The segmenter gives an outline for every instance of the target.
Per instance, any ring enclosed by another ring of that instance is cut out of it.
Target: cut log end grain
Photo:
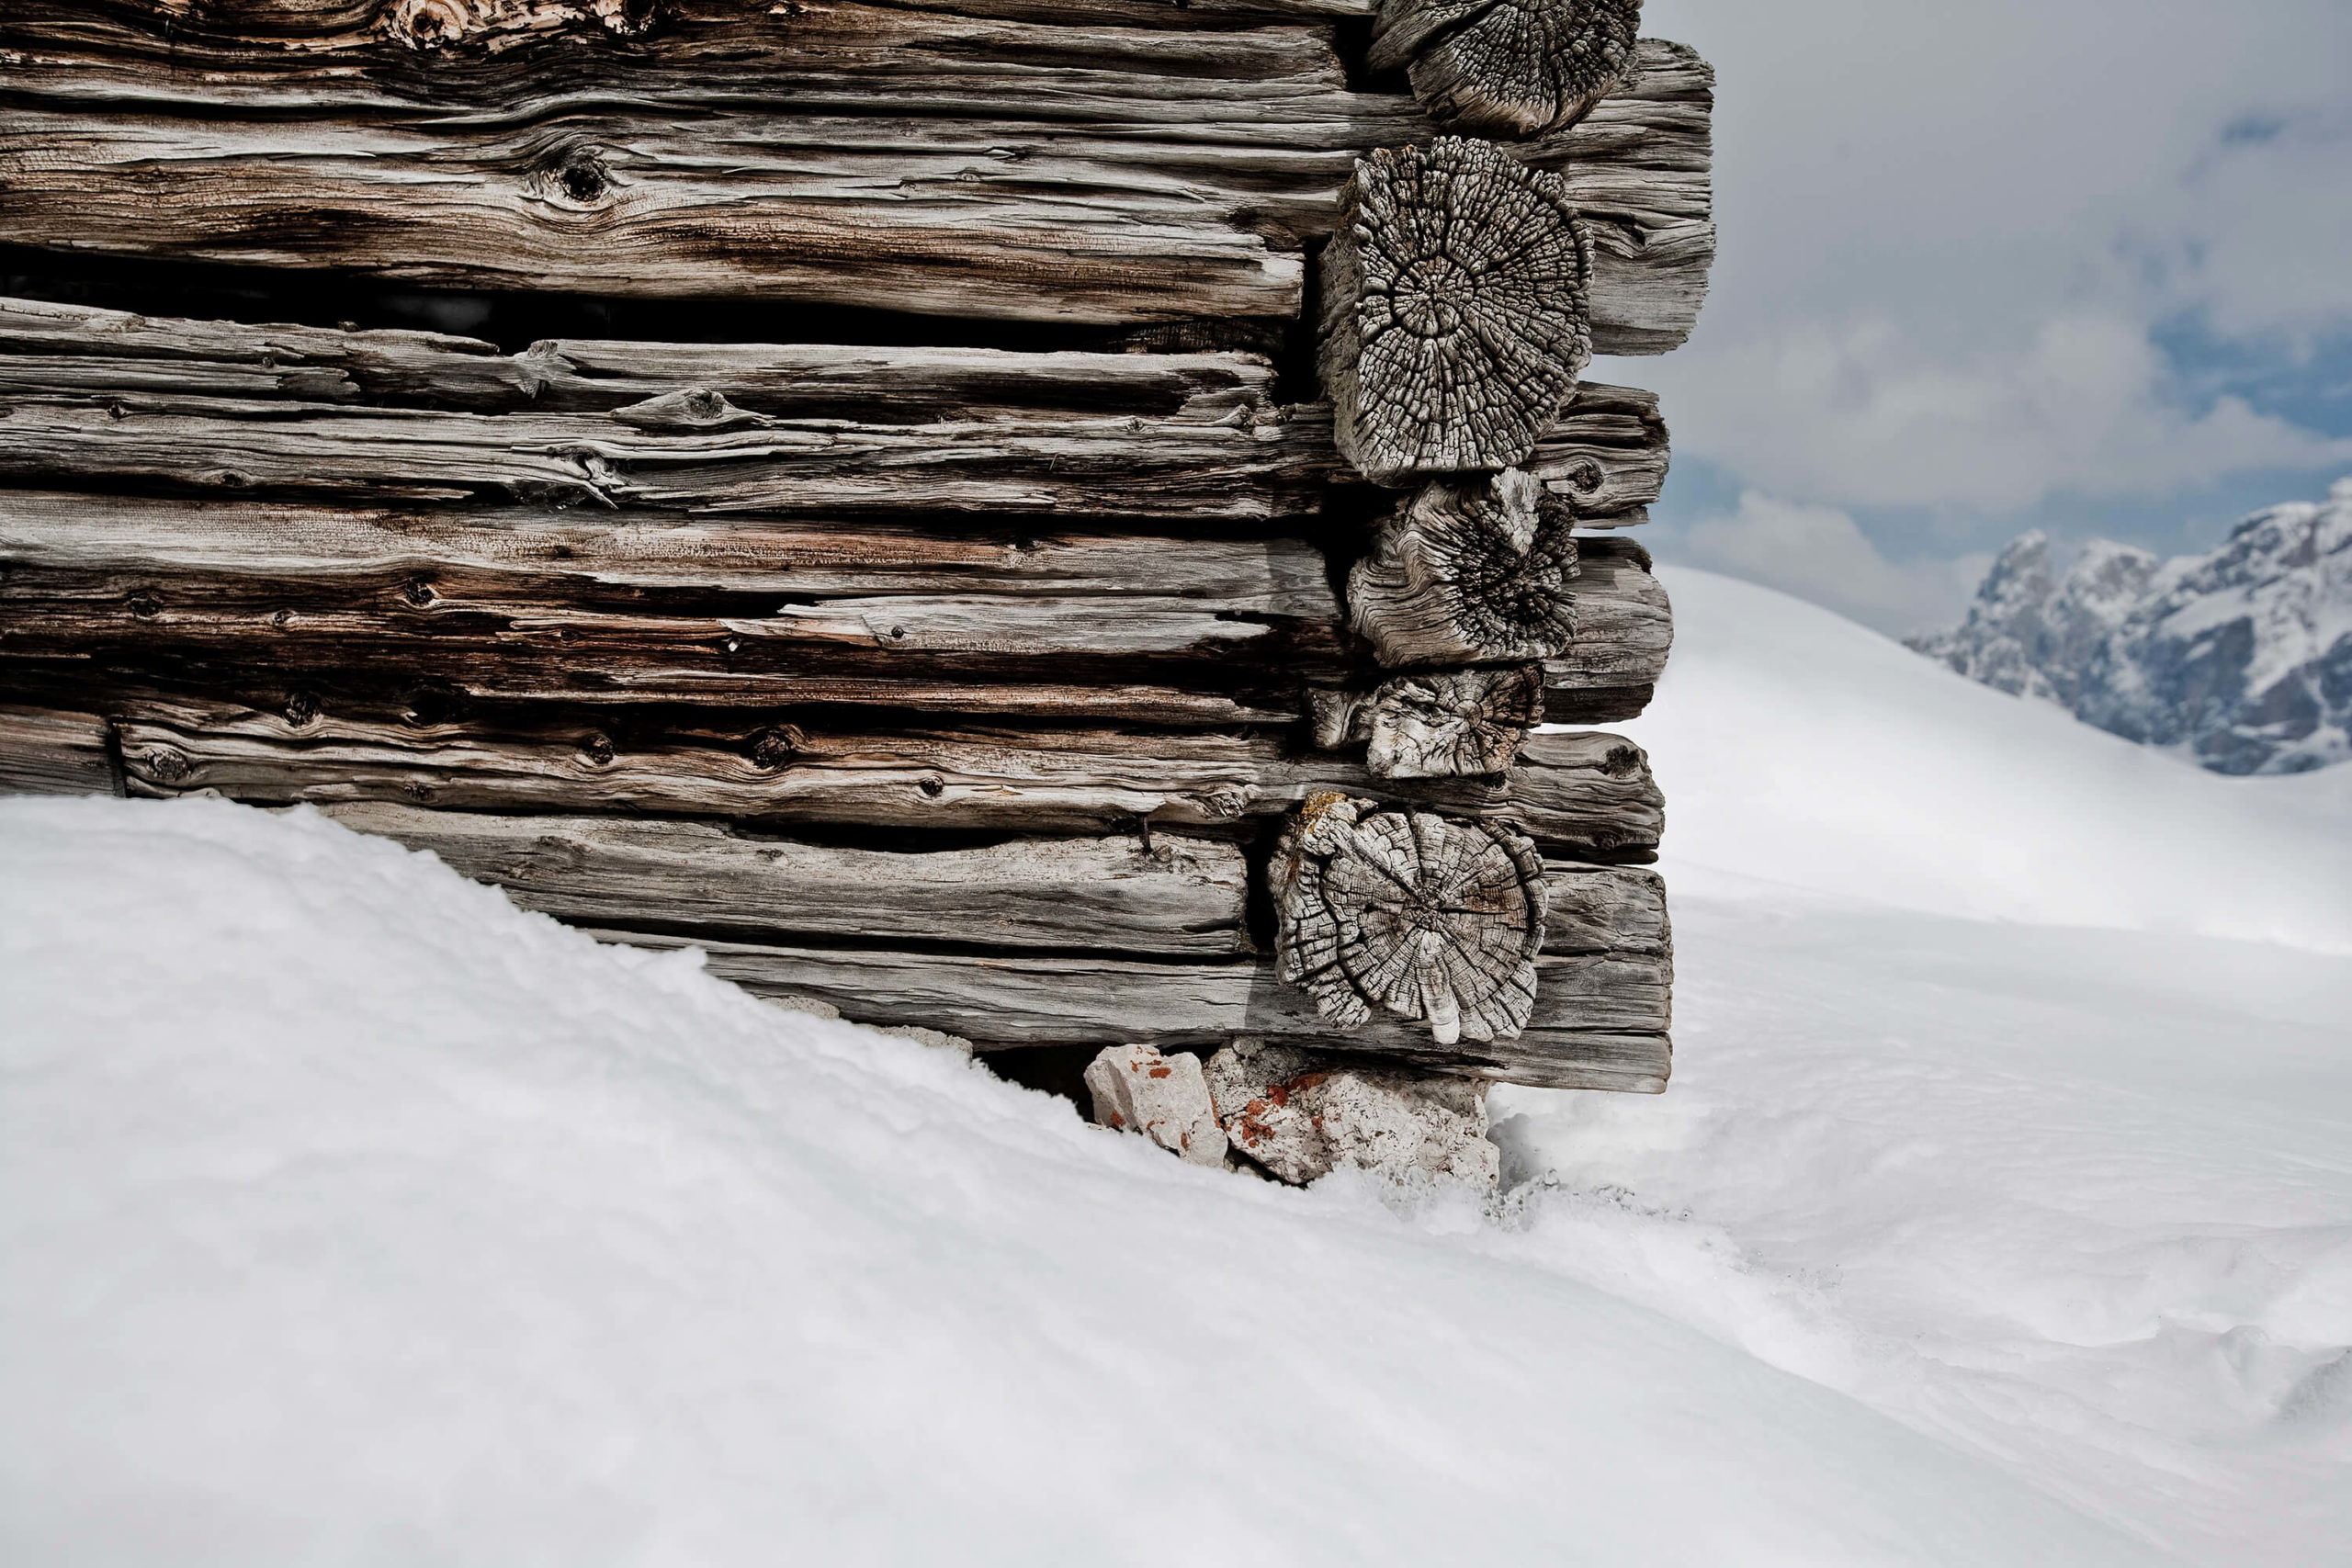
[[[1366,743],[1366,770],[1375,777],[1394,780],[1497,776],[1510,770],[1529,732],[1544,720],[1545,704],[1542,667],[1527,664],[1514,667],[1415,672],[1385,682],[1370,694],[1316,692],[1310,694],[1317,744],[1329,750],[1355,743]]]
[[[1523,469],[1507,469],[1496,476],[1432,481],[1383,521],[1372,551],[1351,570],[1348,593],[1350,620],[1386,666],[1501,662],[1552,658],[1566,650],[1574,633],[1574,601],[1566,584],[1577,572],[1573,511]]]
[[[1526,167],[1487,142],[1447,136],[1425,147],[1381,150],[1360,161],[1347,194],[1348,220],[1326,251],[1323,378],[1335,409],[1339,449],[1368,479],[1400,485],[1421,476],[1496,470],[1524,463],[1576,388],[1590,355],[1591,243],[1559,176]]]
[[[1641,0],[1385,0],[1368,60],[1377,70],[1408,66],[1417,99],[1432,118],[1453,130],[1483,136],[1521,140],[1581,121],[1605,97],[1628,85],[1637,73]]]
[[[1543,943],[1546,896],[1542,863],[1530,840],[1497,824],[1454,822],[1430,813],[1334,795],[1315,796],[1286,830],[1272,864],[1281,976],[1308,992],[1324,1020],[1349,1030],[1369,1024],[1376,1010],[1426,1024],[1438,1044],[1515,1038],[1525,1029],[1535,1002],[1537,954]]]

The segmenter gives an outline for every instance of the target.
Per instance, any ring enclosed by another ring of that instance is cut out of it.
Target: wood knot
[[[1589,459],[1577,465],[1568,477],[1575,488],[1589,494],[1598,491],[1603,483],[1605,476],[1599,465]]]
[[[750,759],[762,769],[775,769],[786,766],[797,755],[805,744],[805,734],[793,726],[786,725],[763,729],[753,738],[749,751]]]
[[[189,758],[178,749],[168,745],[157,745],[147,750],[142,756],[142,766],[148,775],[164,784],[175,784],[187,778],[194,769]]]
[[[288,726],[299,728],[306,727],[317,719],[322,708],[321,699],[314,694],[306,690],[298,690],[289,695],[282,712]]]
[[[944,795],[946,786],[944,781],[934,776],[928,776],[919,782],[918,788],[926,797],[936,798]]]
[[[420,576],[412,578],[404,582],[400,592],[401,599],[411,606],[421,609],[433,605],[437,596],[429,580]]]
[[[600,767],[611,764],[615,759],[616,751],[614,744],[610,739],[600,732],[592,732],[581,741],[581,752],[594,764]]]
[[[129,612],[134,618],[144,620],[153,619],[160,614],[162,607],[161,600],[153,592],[148,591],[141,591],[131,594],[125,604]]]
[[[570,147],[544,164],[536,183],[541,193],[559,205],[580,209],[593,208],[604,202],[613,189],[613,178],[602,154],[593,146],[582,144]]]
[[[697,388],[663,394],[611,411],[611,418],[637,428],[650,430],[707,430],[765,423],[764,417],[732,404],[723,392],[708,388]]]

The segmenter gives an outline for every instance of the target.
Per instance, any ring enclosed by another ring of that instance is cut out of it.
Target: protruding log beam
[[[1662,799],[1639,747],[1608,734],[1537,734],[1526,741],[1519,765],[1504,779],[1384,783],[1341,757],[1295,754],[1279,735],[966,728],[868,733],[754,714],[686,721],[657,709],[643,720],[624,713],[472,710],[459,720],[418,711],[401,717],[347,711],[299,688],[272,711],[159,694],[111,694],[91,705],[114,721],[130,794],[163,797],[209,791],[263,805],[381,801],[482,811],[726,817],[761,823],[1069,833],[1124,831],[1136,824],[1227,831],[1288,810],[1319,789],[1408,800],[1455,816],[1512,822],[1550,853],[1597,860],[1653,859],[1663,824]]]
[[[657,948],[700,947],[711,974],[778,999],[824,1001],[855,1022],[939,1028],[972,1040],[985,1050],[1133,1041],[1170,1049],[1215,1049],[1238,1034],[1385,1058],[1463,1075],[1543,1087],[1662,1092],[1670,1073],[1670,964],[1639,953],[1541,957],[1535,963],[1537,998],[1526,1027],[1513,1038],[1438,1043],[1426,1025],[1381,1016],[1348,1030],[1323,1020],[1306,993],[1280,980],[1272,964],[1122,963],[1105,958],[971,957],[773,946],[599,928],[600,939]]]
[[[1635,540],[1620,536],[1580,538],[1577,586],[1577,634],[1562,652],[1544,660],[1547,721],[1560,725],[1612,722],[1635,716],[1646,707],[1668,660],[1673,640],[1672,608],[1664,586],[1656,579],[1649,552]]]
[[[60,252],[362,271],[403,284],[484,290],[554,289],[605,298],[729,298],[1099,325],[1290,319],[1301,309],[1305,247],[1330,233],[1357,155],[1430,141],[1436,126],[1402,95],[1351,92],[1329,39],[1317,28],[1226,26],[1176,32],[1151,26],[1177,9],[1105,4],[1112,26],[1007,24],[932,11],[802,0],[792,7],[721,5],[638,39],[548,37],[497,50],[398,48],[368,29],[334,40],[226,37],[210,12],[142,24],[76,0],[15,0],[0,16],[11,111],[0,123],[0,242]],[[1712,76],[1687,49],[1645,39],[1639,80],[1577,125],[1518,146],[1514,154],[1564,176],[1597,244],[1592,322],[1600,352],[1664,353],[1692,330],[1714,248],[1708,170]]]
[[[1351,570],[1347,597],[1351,626],[1374,646],[1382,665],[1464,664],[1548,659],[1564,651],[1575,633],[1574,601],[1567,585],[1577,570],[1573,513],[1538,480],[1521,469],[1508,469],[1497,475],[1431,481],[1382,521],[1372,549]]]
[[[1349,220],[1325,252],[1321,373],[1334,410],[1338,448],[1368,479],[1395,485],[1426,475],[1499,469],[1524,462],[1573,392],[1592,349],[1589,309],[1593,252],[1558,176],[1529,169],[1486,141],[1443,137],[1428,147],[1377,151],[1360,162],[1345,198]]]
[[[214,497],[268,490],[365,496],[539,496],[611,507],[671,506],[731,516],[750,507],[793,514],[948,511],[1270,520],[1311,512],[1328,478],[1343,473],[1327,405],[1276,406],[1270,365],[1252,355],[1026,354],[1001,350],[554,341],[509,355],[479,340],[401,331],[365,332],[154,318],[36,301],[0,299],[0,393],[11,407],[0,462],[20,483],[168,486]],[[1654,393],[1588,384],[1545,432],[1527,467],[1588,519],[1632,516],[1659,495],[1670,452]],[[751,418],[664,423],[644,409],[707,393]]]
[[[707,822],[618,818],[489,815],[382,804],[329,806],[326,809],[345,826],[431,852],[466,875],[503,887],[517,904],[577,922],[708,931],[752,940],[827,940],[914,947],[1099,950],[1132,954],[1223,956],[1253,952],[1247,927],[1248,867],[1238,845],[1162,831],[1150,837],[1020,838],[978,847],[876,848],[815,843]]]
[[[1281,976],[1311,995],[1322,1018],[1343,1032],[1363,1026],[1377,1010],[1427,1025],[1439,1045],[1517,1037],[1530,1021],[1536,997],[1536,955],[1543,945],[1545,896],[1542,864],[1532,841],[1501,826],[1452,821],[1434,813],[1332,795],[1311,796],[1277,847],[1270,875],[1276,915]]]
[[[1500,774],[1511,768],[1528,732],[1544,720],[1544,698],[1541,668],[1532,665],[1418,672],[1392,678],[1369,694],[1313,693],[1317,744],[1330,750],[1359,741],[1367,744],[1366,767],[1382,779],[1446,778]]]
[[[1466,133],[1516,140],[1554,130],[1583,119],[1604,97],[1622,89],[1634,74],[1642,0],[1382,0],[1367,60],[1374,69],[1408,68],[1417,100],[1441,125]]]
[[[94,715],[26,706],[0,705],[0,795],[121,795],[122,785],[111,754],[111,739],[107,723]]]

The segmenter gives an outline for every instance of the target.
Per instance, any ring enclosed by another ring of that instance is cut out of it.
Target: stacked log
[[[1583,84],[1542,103],[1491,76],[1492,40],[1444,6],[1383,10],[1368,65],[1335,26],[1370,0],[983,0],[889,5],[428,0],[27,0],[0,20],[14,107],[0,138],[0,786],[308,805],[412,845],[611,941],[702,947],[713,970],[763,995],[958,1034],[983,1048],[1216,1045],[1237,1034],[1514,1082],[1656,1091],[1668,1077],[1671,945],[1655,860],[1663,807],[1640,750],[1615,736],[1539,731],[1631,718],[1648,703],[1671,644],[1670,610],[1629,527],[1658,496],[1668,446],[1654,397],[1580,379],[1590,352],[1660,353],[1689,333],[1710,260],[1706,67],[1601,6]],[[577,316],[579,296],[627,331],[514,341],[349,321],[200,319],[158,301],[324,300],[375,320]],[[641,330],[664,320],[719,336],[741,321],[781,340],[703,342]]]

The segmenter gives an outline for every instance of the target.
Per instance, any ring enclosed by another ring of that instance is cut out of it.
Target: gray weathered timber
[[[763,996],[829,1003],[854,1021],[881,1025],[910,1023],[946,1030],[988,1049],[1137,1042],[1167,1049],[1216,1048],[1237,1034],[1353,1053],[1472,1076],[1547,1087],[1660,1092],[1670,1072],[1669,965],[1642,954],[1546,955],[1537,961],[1537,997],[1529,1024],[1516,1039],[1438,1045],[1424,1025],[1376,1020],[1359,1030],[1342,1030],[1322,1020],[1305,993],[1279,979],[1270,963],[1163,964],[1089,957],[974,957],[791,947],[695,939],[707,953],[708,972]],[[686,937],[600,928],[599,939],[659,948],[687,946]]]
[[[1536,1001],[1536,958],[1544,944],[1546,897],[1544,867],[1532,842],[1502,824],[1453,821],[1435,813],[1365,800],[1317,796],[1287,827],[1267,873],[1277,920],[1278,973],[1311,998],[1322,1020],[1351,1034],[1382,1014],[1426,1025],[1437,1044],[1514,1039],[1526,1028]]]
[[[53,592],[96,602],[155,591],[165,579],[252,579],[297,604],[307,591],[352,604],[377,590],[390,603],[419,581],[453,604],[539,614],[561,604],[661,602],[717,593],[832,600],[911,595],[1171,601],[1252,616],[1329,621],[1337,608],[1321,552],[1296,538],[1195,538],[1028,526],[944,527],[885,517],[849,524],[519,505],[492,512],[28,491],[0,491],[0,560],[47,578]]]
[[[0,795],[121,795],[122,784],[111,755],[111,739],[107,722],[94,715],[24,706],[0,705]]]
[[[1581,120],[1605,96],[1623,89],[1635,70],[1641,0],[1382,0],[1367,60],[1375,69],[1408,67],[1418,101],[1442,124],[1467,134],[1513,139],[1537,134]]]
[[[1334,437],[1342,455],[1375,484],[1403,484],[1423,476],[1503,468],[1525,462],[1572,394],[1592,351],[1590,322],[1592,247],[1559,176],[1524,166],[1486,141],[1448,136],[1423,147],[1377,150],[1361,160],[1343,197],[1347,219],[1324,253],[1319,372],[1334,410]]]
[[[0,395],[8,399],[3,471],[28,483],[166,484],[214,495],[266,487],[378,496],[539,496],[602,505],[868,514],[884,508],[1268,520],[1312,511],[1325,481],[1344,472],[1325,405],[1275,406],[1267,362],[1249,355],[1028,354],[992,350],[552,340],[511,356],[478,341],[438,334],[157,319],[40,301],[0,299]],[[1670,452],[1654,393],[1595,384],[1580,388],[1526,466],[1589,521],[1634,514],[1659,495]],[[701,416],[680,405],[716,398]]]
[[[1547,903],[1544,951],[1550,953],[1600,953],[1639,954],[1670,962],[1673,952],[1665,886],[1659,874],[1647,868],[1555,862],[1545,863]]]
[[[1580,539],[1576,585],[1577,633],[1562,654],[1544,660],[1547,718],[1556,724],[1581,724],[1633,717],[1645,708],[1670,655],[1673,635],[1671,606],[1664,587],[1656,579],[1648,551],[1631,538],[1604,536]],[[1611,713],[1611,719],[1594,719],[1597,712]]]
[[[763,940],[827,939],[894,946],[1113,951],[1133,954],[1221,956],[1252,953],[1245,918],[1249,872],[1241,850],[1231,842],[1160,831],[1150,838],[1022,838],[986,846],[911,851],[812,843],[701,821],[492,815],[377,803],[329,807],[328,813],[348,827],[431,852],[465,875],[504,887],[517,904],[572,921],[714,931]]]
[[[0,389],[11,393],[130,392],[389,406],[418,404],[479,413],[518,412],[605,412],[679,390],[710,389],[750,413],[893,423],[961,423],[1063,412],[1214,423],[1273,407],[1273,368],[1261,355],[1236,353],[1024,353],[989,348],[552,339],[511,355],[475,338],[412,330],[359,330],[156,317],[74,304],[0,298]],[[1600,399],[1592,411],[1655,421],[1655,400],[1623,409]]]
[[[1570,646],[1576,626],[1570,582],[1578,570],[1573,513],[1529,473],[1509,468],[1496,475],[1434,480],[1397,504],[1377,529],[1372,548],[1351,570],[1348,592],[1349,619],[1386,667],[1511,661],[1555,657]]]
[[[1331,233],[1354,158],[1374,148],[1427,142],[1437,128],[1405,97],[1352,92],[1320,31],[1283,27],[1189,32],[1012,23],[807,0],[786,20],[761,6],[601,49],[552,39],[486,60],[467,50],[266,44],[89,18],[61,0],[23,0],[0,25],[18,107],[0,126],[0,243],[276,265],[349,267],[439,287],[709,298],[746,296],[925,312],[1099,323],[1295,317],[1301,300],[1304,243]],[[1577,126],[1515,147],[1514,155],[1563,175],[1597,244],[1592,323],[1601,353],[1663,353],[1689,335],[1714,247],[1708,169],[1712,74],[1687,49],[1645,40],[1641,77]]]
[[[1512,765],[1529,731],[1544,721],[1544,694],[1541,668],[1531,665],[1417,671],[1393,676],[1368,694],[1311,692],[1316,744],[1334,750],[1357,741],[1366,744],[1365,765],[1374,776],[1389,780],[1463,777],[1503,773]]]
[[[516,412],[492,415],[120,390],[105,395],[13,392],[0,432],[0,476],[24,484],[175,485],[218,495],[300,492],[380,501],[540,501],[567,505],[835,516],[887,512],[1263,521],[1311,513],[1319,501],[1329,439],[1316,430],[1315,408],[1272,414],[1262,425],[1075,417],[913,425],[759,416],[710,428],[632,423],[625,414]]]
[[[208,791],[261,804],[388,801],[455,809],[568,814],[628,812],[838,825],[1066,833],[1124,831],[1136,823],[1200,829],[1229,829],[1285,811],[1321,789],[1417,802],[1453,815],[1513,822],[1552,853],[1619,859],[1651,855],[1662,829],[1662,800],[1640,748],[1610,734],[1536,734],[1507,779],[1384,783],[1344,758],[1294,754],[1280,737],[1259,733],[1142,735],[1108,729],[1032,731],[967,729],[871,734],[748,716],[636,737],[592,715],[439,722],[354,718],[300,695],[277,713],[190,698],[114,694],[101,709],[115,722],[130,794],[162,797]]]
[[[150,668],[198,659],[255,673],[390,668],[478,695],[609,702],[839,703],[1173,724],[1286,723],[1304,717],[1304,685],[1344,684],[1337,603],[1307,561],[1277,547],[1163,545],[1167,561],[1141,568],[1137,586],[1172,578],[1172,593],[1120,592],[1002,571],[963,592],[854,592],[919,583],[889,581],[896,569],[946,575],[966,545],[925,553],[910,536],[876,531],[882,568],[861,580],[837,532],[638,525],[595,513],[530,513],[507,529],[497,513],[418,518],[408,513],[189,505],[146,500],[0,491],[0,655],[96,659]],[[1637,715],[1664,666],[1671,632],[1666,603],[1637,546],[1596,538],[1578,588],[1578,637],[1545,668],[1547,715],[1556,722],[1608,722]],[[797,539],[823,553],[805,580],[789,564]],[[1129,538],[1111,550],[1130,561],[1151,547]],[[1060,558],[1075,574],[1086,545],[1073,541]],[[786,551],[776,566],[762,564],[764,548]],[[1222,582],[1230,600],[1201,592]]]

